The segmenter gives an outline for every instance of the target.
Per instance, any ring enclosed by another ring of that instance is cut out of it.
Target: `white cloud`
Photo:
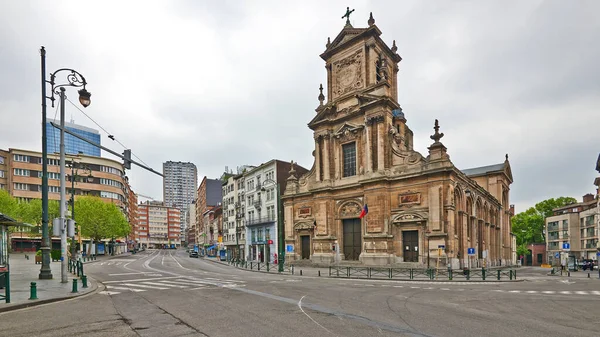
[[[262,163],[272,158],[293,160],[310,169],[314,142],[306,124],[315,114],[319,83],[326,84],[324,62],[319,58],[328,36],[333,40],[343,27],[346,3],[309,1],[294,3],[274,1],[243,3],[235,1],[204,2],[192,1],[113,1],[93,2],[63,1],[58,3],[19,1],[5,4],[0,15],[0,116],[2,123],[0,148],[40,148],[40,114],[39,45],[46,45],[48,72],[64,66],[75,68],[86,76],[92,96],[92,105],[84,111],[157,171],[166,160],[192,161],[197,165],[201,176],[217,177],[225,167]],[[464,168],[503,162],[505,152],[509,153],[515,178],[512,200],[518,208],[534,201],[565,195],[578,197],[591,190],[599,137],[594,122],[600,102],[599,91],[600,23],[594,16],[600,4],[590,1],[568,6],[559,2],[537,1],[503,3],[402,1],[398,3],[357,1],[350,21],[356,27],[365,27],[371,10],[387,44],[395,40],[402,58],[399,75],[399,101],[415,134],[415,146],[425,155],[434,121],[437,117],[446,136],[442,139],[457,167]],[[130,173],[134,190],[161,198],[162,179],[135,167]],[[66,115],[87,126],[96,126],[69,104]],[[121,153],[123,149],[103,135],[103,143]]]

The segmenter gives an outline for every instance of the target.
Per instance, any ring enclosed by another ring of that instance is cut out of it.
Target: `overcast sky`
[[[366,27],[370,11],[389,46],[395,38],[401,56],[398,100],[414,133],[415,148],[426,156],[434,120],[438,118],[451,159],[459,169],[501,163],[508,152],[515,181],[511,188],[511,200],[519,212],[539,201],[552,197],[571,196],[580,200],[583,194],[594,191],[595,163],[599,153],[600,61],[600,1],[338,1],[3,1],[0,8],[0,147],[41,150],[40,105],[40,45],[47,47],[47,73],[62,67],[74,68],[86,77],[93,104],[84,111],[150,166],[161,172],[163,161],[190,161],[197,165],[200,177],[218,178],[225,168],[265,162],[273,158],[296,161],[306,168],[312,167],[314,142],[307,123],[315,116],[319,84],[327,81],[323,61],[318,55],[324,51],[327,37],[335,38],[344,26],[343,15],[347,6],[356,11],[350,17],[354,27]],[[162,178],[137,167],[128,172],[135,191],[162,200]],[[68,103],[66,115],[77,123],[97,129],[94,123]],[[124,149],[102,132],[102,144],[120,153]],[[76,89],[67,89],[67,94],[77,103]],[[54,117],[55,111],[49,107],[48,117]]]

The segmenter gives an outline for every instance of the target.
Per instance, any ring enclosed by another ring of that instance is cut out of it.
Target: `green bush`
[[[42,256],[42,251],[41,250],[37,250],[36,255],[37,256]]]
[[[59,250],[52,250],[51,252],[51,256],[52,260],[56,260],[54,261],[60,260],[61,256],[61,251]]]

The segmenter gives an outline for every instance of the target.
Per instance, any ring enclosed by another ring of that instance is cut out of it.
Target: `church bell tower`
[[[353,28],[348,17],[353,11],[348,8],[344,16],[346,23],[342,30],[333,40],[327,38],[326,49],[320,56],[324,61],[327,73],[326,98],[320,85],[319,104],[316,110],[317,114],[308,125],[314,131],[315,145],[315,159],[316,181],[338,180],[367,174],[374,174],[390,168],[394,165],[392,144],[406,151],[412,150],[412,132],[408,128],[400,106],[397,101],[398,91],[397,73],[399,63],[402,59],[398,53],[395,40],[390,48],[381,38],[382,33],[376,25],[371,12],[365,28]]]

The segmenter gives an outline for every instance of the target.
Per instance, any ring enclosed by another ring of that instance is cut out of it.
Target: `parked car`
[[[192,251],[189,253],[189,257],[191,257],[198,258],[199,256],[198,252],[194,251]]]

